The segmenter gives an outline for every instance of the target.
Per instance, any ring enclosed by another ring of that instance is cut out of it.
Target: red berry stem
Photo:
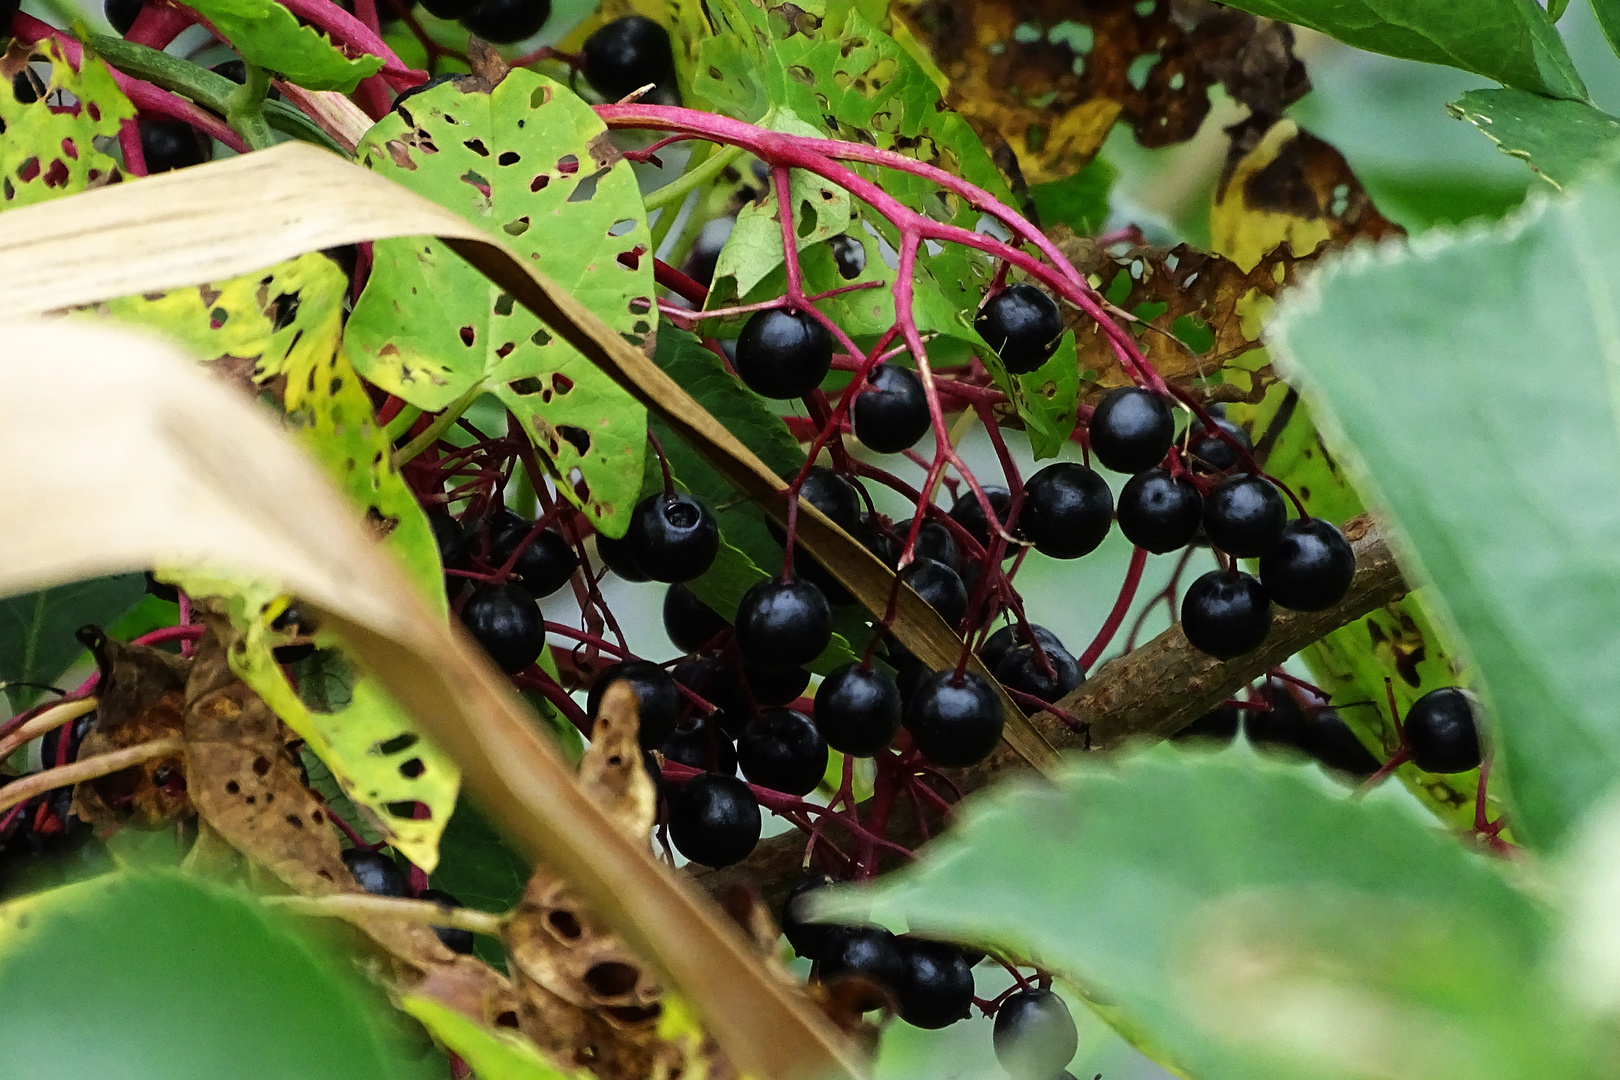
[[[1083,672],[1089,672],[1113,638],[1128,611],[1140,582],[1148,553],[1143,548],[1135,548],[1120,592],[1111,611],[1097,635],[1079,658],[1078,663]]]

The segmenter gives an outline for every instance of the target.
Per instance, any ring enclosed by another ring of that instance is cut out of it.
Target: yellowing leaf
[[[77,71],[68,63],[56,39],[45,39],[30,50],[15,41],[0,60],[0,211],[25,206],[118,181],[123,177],[117,160],[94,146],[95,137],[116,137],[122,121],[133,118],[136,110],[115,84],[109,71],[99,59],[86,55]],[[17,101],[15,78],[29,61],[49,62],[50,70],[45,92],[29,103]],[[51,105],[51,97],[60,93],[70,94],[79,104],[71,109]]]

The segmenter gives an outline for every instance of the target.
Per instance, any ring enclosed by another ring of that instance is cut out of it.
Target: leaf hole
[[[461,327],[458,332],[463,345],[470,348],[474,345],[476,339],[475,328],[469,325]]]
[[[509,166],[517,163],[522,159],[518,153],[511,151],[506,151],[499,155],[497,159],[497,164],[503,166]]]
[[[576,451],[579,455],[584,456],[589,452],[591,441],[589,433],[585,429],[571,425],[558,425],[558,432]],[[680,506],[685,507],[687,504],[681,502]]]
[[[425,805],[413,800],[404,800],[385,804],[386,812],[394,817],[410,820],[416,819],[417,807]],[[424,815],[429,818],[432,815]]]
[[[608,173],[608,168],[602,168],[580,180],[566,201],[570,203],[577,203],[591,200],[595,196],[600,179]]]
[[[645,248],[639,245],[629,251],[619,254],[616,259],[619,264],[633,271],[639,270],[640,261],[645,252]]]
[[[564,374],[559,372],[554,374],[552,378],[552,387],[558,395],[564,395],[571,391],[574,387],[574,381]]]
[[[496,315],[504,317],[510,316],[514,308],[514,299],[510,294],[502,293],[496,300],[493,309]]]
[[[372,747],[373,753],[389,756],[402,752],[412,747],[420,740],[416,733],[406,732],[386,740],[379,742]]]
[[[546,187],[549,183],[549,174],[538,174],[532,180],[529,188],[532,194],[538,192]]]
[[[515,393],[522,395],[530,395],[544,392],[545,388],[538,378],[526,377],[508,383],[509,388]]]
[[[398,772],[407,779],[414,780],[425,774],[425,765],[420,758],[412,758],[399,766]]]
[[[649,297],[639,296],[631,299],[628,304],[628,309],[632,314],[641,315],[649,313],[652,308],[652,302]]]
[[[633,967],[625,963],[614,961],[605,961],[592,966],[584,975],[584,981],[594,994],[602,998],[620,997],[634,989],[639,979],[639,972]]]
[[[616,237],[624,235],[630,232],[635,227],[636,223],[635,219],[631,218],[625,218],[617,221],[609,228],[608,233],[609,237]]]
[[[570,912],[562,910],[554,910],[547,915],[547,923],[554,934],[565,940],[576,940],[582,936],[583,930],[577,918]]]
[[[474,187],[486,199],[491,198],[491,187],[488,181],[475,171],[469,170],[458,179]]]
[[[519,236],[524,234],[530,228],[531,222],[529,217],[526,215],[507,223],[502,226],[503,231],[512,236]]]
[[[562,175],[569,176],[576,174],[579,169],[579,158],[573,154],[569,154],[560,158],[557,163],[557,169]]]
[[[490,153],[483,141],[475,138],[476,139],[465,140],[463,144],[466,148],[483,157],[488,157]]]
[[[536,330],[530,337],[530,343],[538,347],[543,347],[547,345],[552,341],[552,337],[546,329],[543,327]]]

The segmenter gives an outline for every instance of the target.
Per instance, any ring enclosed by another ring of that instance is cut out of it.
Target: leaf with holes
[[[199,0],[193,5],[247,61],[275,73],[292,83],[313,90],[353,92],[361,80],[382,70],[383,59],[369,54],[350,59],[323,34],[303,24],[285,6],[272,0]]]
[[[108,68],[96,57],[86,56],[77,72],[63,55],[60,43],[48,38],[30,49],[15,41],[0,60],[0,168],[0,210],[23,207],[122,180],[119,162],[93,145],[96,137],[117,137],[122,121],[135,117],[134,107],[117,87]],[[25,104],[16,98],[16,78],[30,61],[50,63],[50,71],[44,92]],[[52,105],[50,99],[65,92],[78,100],[72,108]]]
[[[649,235],[635,175],[592,110],[567,88],[540,75],[514,70],[490,93],[446,83],[416,96],[369,131],[357,151],[364,165],[444,205],[500,237],[632,343],[651,352],[656,323]],[[347,344],[363,376],[422,409],[439,410],[482,382],[511,410],[563,482],[559,486],[606,535],[622,536],[641,481],[646,443],[646,411],[611,379],[437,240],[378,240],[372,274],[348,324]]]

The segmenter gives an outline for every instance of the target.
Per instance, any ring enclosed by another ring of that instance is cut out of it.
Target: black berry
[[[824,950],[829,932],[835,928],[834,924],[811,922],[805,920],[801,914],[801,900],[808,895],[833,883],[830,877],[821,875],[808,878],[793,887],[783,902],[779,921],[782,931],[797,954],[810,959],[817,959]]]
[[[427,92],[440,85],[461,83],[472,78],[469,74],[456,72],[436,75],[417,85],[409,88],[399,94],[395,99],[392,107],[393,111],[398,112],[409,121],[409,113],[401,107],[411,98]]]
[[[1049,704],[1054,703],[1079,686],[1085,679],[1076,659],[1062,646],[1043,646],[1044,666],[1031,645],[1022,645],[1008,651],[994,670],[997,679],[1006,687],[1035,697]]]
[[[1257,558],[1269,551],[1280,537],[1287,522],[1287,508],[1282,495],[1268,479],[1252,474],[1241,474],[1225,478],[1215,485],[1204,498],[1203,525],[1209,540],[1214,546],[1231,555],[1243,558]]]
[[[662,610],[663,626],[672,643],[684,653],[698,652],[730,625],[705,603],[685,583],[673,583],[667,590]]]
[[[830,644],[832,631],[831,609],[821,591],[807,581],[767,579],[749,588],[740,603],[736,623],[738,647],[745,660],[762,668],[803,666],[814,660]]]
[[[928,558],[949,567],[956,567],[959,562],[959,550],[949,528],[937,521],[930,520],[923,522],[919,528],[914,549],[915,556],[919,558]]]
[[[651,83],[665,85],[675,82],[675,65],[670,37],[662,26],[645,16],[631,15],[607,23],[589,36],[582,49],[584,60],[583,72],[588,83],[605,99],[616,101]]]
[[[435,17],[448,21],[459,20],[477,9],[480,5],[480,0],[422,0],[422,7]]]
[[[869,757],[888,745],[899,728],[902,720],[902,705],[900,692],[894,680],[874,668],[863,668],[859,662],[851,662],[836,669],[822,680],[815,697],[815,721],[831,748],[858,757]]]
[[[155,174],[204,163],[212,158],[212,140],[183,121],[165,120],[142,120],[139,124],[143,154],[149,174]]]
[[[526,39],[539,32],[549,18],[551,11],[551,0],[484,0],[472,12],[461,17],[462,25],[474,34],[488,41],[500,44],[512,44]]]
[[[1461,689],[1450,687],[1430,691],[1419,698],[1409,709],[1405,719],[1405,735],[1417,766],[1427,772],[1444,774],[1465,772],[1479,767],[1482,759],[1477,707],[1471,695]]]
[[[602,671],[593,682],[587,697],[587,713],[593,720],[597,717],[602,699],[609,687],[616,682],[628,682],[638,701],[639,741],[644,748],[658,747],[674,732],[681,713],[682,698],[673,676],[661,667],[646,660],[632,660],[613,664]]]
[[[116,33],[121,36],[127,34],[143,9],[144,0],[104,0],[103,8],[105,17]],[[0,9],[4,9],[5,5],[0,4]],[[0,23],[0,30],[5,27]]]
[[[1231,444],[1200,424],[1194,426],[1189,433],[1187,448],[1190,464],[1211,472],[1224,473],[1236,468],[1242,461],[1240,454]],[[1216,426],[1245,450],[1252,453],[1253,445],[1247,432],[1240,426],[1223,418],[1215,417]]]
[[[177,586],[157,580],[152,571],[145,571],[145,591],[158,599],[171,603],[177,603],[179,598],[179,590]]]
[[[852,422],[855,435],[865,445],[877,453],[896,453],[910,448],[931,428],[931,420],[921,379],[913,370],[881,362],[869,374],[866,386],[855,400],[851,409]]]
[[[1081,557],[1096,549],[1107,535],[1113,519],[1114,500],[1107,483],[1093,470],[1075,462],[1058,462],[1040,470],[1025,484],[1025,497],[1020,516],[1020,531],[1041,553],[1053,558],[1070,559]]]
[[[1262,704],[1270,707],[1247,709],[1244,714],[1244,730],[1248,741],[1258,749],[1266,751],[1286,750],[1291,751],[1306,751],[1309,743],[1308,734],[1309,718],[1296,698],[1281,685],[1269,683]]]
[[[900,577],[952,627],[956,626],[966,613],[969,597],[962,579],[954,569],[930,558],[917,558],[901,572]]]
[[[733,776],[708,773],[688,779],[669,799],[669,834],[674,847],[687,859],[700,865],[717,868],[730,865],[747,857],[759,839],[762,823],[759,804],[745,783]]]
[[[741,770],[750,783],[795,796],[807,795],[819,785],[826,771],[828,759],[828,746],[814,722],[802,713],[787,708],[771,708],[763,711],[759,719],[742,734],[737,743],[738,757]]]
[[[965,767],[986,758],[999,742],[1003,725],[1000,700],[991,685],[972,671],[965,671],[959,677],[953,669],[928,675],[917,687],[906,715],[905,724],[918,748],[933,762],[948,767]]]
[[[861,499],[859,493],[849,481],[830,469],[820,466],[812,466],[808,471],[800,491],[801,498],[812,505],[845,531],[853,532],[861,523]],[[785,533],[774,522],[769,526],[780,544],[785,541]]]
[[[1136,546],[1155,554],[1162,554],[1187,546],[1197,533],[1203,513],[1203,498],[1197,487],[1187,478],[1174,476],[1165,469],[1155,468],[1133,475],[1121,490],[1117,514],[1121,533]]]
[[[1003,1068],[1016,1080],[1049,1080],[1064,1069],[1078,1050],[1078,1032],[1066,1003],[1050,990],[1026,989],[1010,995],[1000,1006],[995,1017],[993,1040],[995,1053]]]
[[[865,977],[898,994],[905,977],[906,967],[897,939],[888,931],[880,928],[835,926],[829,932],[820,958],[819,974],[823,982],[845,974]]]
[[[213,72],[222,76],[239,85],[245,84],[247,80],[247,69],[244,61],[238,58],[225,61],[210,68]],[[272,86],[268,91],[268,100],[282,100],[282,94]],[[346,273],[352,274],[352,261],[350,266],[346,268]]]
[[[1028,624],[1027,630],[1022,624],[1009,623],[990,635],[979,650],[979,657],[987,669],[994,672],[1009,651],[1021,644],[1027,645],[1037,639],[1046,649],[1064,649],[1063,643],[1056,635],[1044,627],[1036,624]]]
[[[1055,301],[1044,291],[1029,284],[1015,284],[994,295],[981,309],[975,319],[975,328],[988,345],[997,353],[1007,371],[1013,374],[1023,374],[1036,370],[1054,353],[1064,329],[1061,314]]]
[[[1148,390],[1133,386],[1115,389],[1105,396],[1094,411],[1088,428],[1091,450],[1101,464],[1116,472],[1135,474],[1157,466],[1171,447],[1175,432],[1174,418],[1168,406],[1158,395]]]
[[[71,763],[77,760],[79,747],[95,722],[95,713],[77,719],[71,723],[53,729],[42,736],[40,749],[42,766],[48,768]],[[64,748],[64,735],[66,743]]]
[[[802,667],[782,668],[762,668],[744,664],[743,675],[749,689],[757,703],[764,706],[780,706],[789,704],[801,696],[809,683],[810,673]]]
[[[434,926],[433,929],[443,944],[453,952],[464,955],[471,954],[474,950],[474,936],[471,931],[450,927]],[[416,899],[434,902],[448,908],[456,908],[461,906],[459,902],[453,895],[438,889],[427,889],[420,893]]]
[[[1221,705],[1207,712],[1171,736],[1173,741],[1202,740],[1229,742],[1235,737],[1241,719],[1240,710],[1233,706]]]
[[[427,516],[440,555],[442,567],[464,569],[468,562],[470,554],[470,545],[462,525],[447,514],[434,513]]]
[[[627,535],[637,568],[649,577],[664,582],[688,581],[704,573],[713,563],[719,549],[719,530],[713,515],[701,501],[684,493],[665,494],[659,493],[644,498],[636,505]]]
[[[974,981],[971,968],[961,950],[952,945],[931,941],[901,940],[900,944],[906,972],[898,988],[901,1018],[911,1025],[926,1029],[942,1028],[968,1017],[974,993]]]
[[[971,490],[967,490],[953,503],[949,516],[983,547],[988,549],[990,541],[990,531],[987,516],[977,497]],[[1010,515],[1011,493],[1005,488],[987,484],[983,490],[1000,523],[1005,526]]]
[[[597,553],[602,562],[619,577],[629,582],[643,582],[649,580],[648,574],[642,571],[637,561],[629,535],[618,538],[611,538],[602,533],[597,535]]]
[[[701,717],[687,725],[678,728],[664,740],[659,750],[665,758],[694,769],[730,775],[737,770],[737,754],[733,743],[715,719]]]
[[[1288,522],[1272,547],[1260,556],[1259,567],[1260,576],[1273,600],[1282,607],[1301,611],[1320,611],[1337,604],[1348,592],[1355,573],[1355,555],[1350,543],[1336,526],[1318,518],[1301,518]]]
[[[737,676],[733,665],[718,657],[694,657],[675,664],[672,674],[677,683],[686,687],[715,707],[719,714],[719,723],[734,737],[744,729],[749,720],[757,713]]]
[[[1336,710],[1327,708],[1313,709],[1308,716],[1304,731],[1304,749],[1326,769],[1354,778],[1365,779],[1378,771],[1382,764],[1366,747]]]
[[[354,848],[342,851],[342,859],[361,888],[373,895],[402,898],[408,896],[409,890],[406,877],[394,861],[380,852]]]
[[[545,643],[544,619],[534,599],[516,585],[480,586],[468,599],[460,614],[463,625],[499,668],[508,673],[518,672],[537,660]]]
[[[545,528],[518,555],[512,570],[519,576],[519,584],[535,598],[549,596],[564,586],[578,567],[578,557],[566,538],[556,528]],[[511,514],[495,528],[493,538],[493,562],[504,566],[532,529],[534,523]]]
[[[1243,572],[1215,570],[1205,574],[1193,582],[1184,594],[1181,607],[1181,624],[1186,638],[1195,648],[1217,659],[1228,660],[1252,651],[1263,642],[1271,626],[1272,612],[1270,601],[1265,589],[1257,579]]]
[[[761,396],[778,399],[801,397],[818,388],[830,369],[833,341],[826,328],[807,312],[771,309],[755,313],[745,324],[738,338],[735,368],[743,383]]]

